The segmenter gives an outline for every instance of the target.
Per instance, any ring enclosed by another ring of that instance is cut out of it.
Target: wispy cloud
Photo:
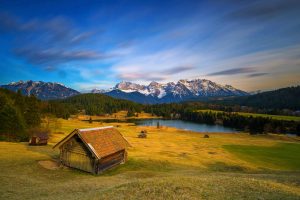
[[[59,64],[70,62],[79,61],[91,60],[102,59],[110,57],[110,56],[98,53],[94,51],[82,50],[75,50],[55,48],[47,49],[40,49],[40,47],[36,47],[38,48],[18,48],[14,50],[15,54],[24,58],[31,63],[40,65]]]
[[[176,67],[172,67],[174,68],[167,69],[161,72],[164,74],[171,75],[176,74],[187,71],[192,70],[197,68],[193,66],[180,66]]]
[[[300,6],[300,2],[297,0],[287,0],[283,1],[277,0],[273,0],[275,1],[250,1],[240,2],[242,1],[237,2],[237,5],[240,5],[240,8],[235,9],[234,11],[228,14],[228,18],[229,17],[236,20],[244,19],[243,20],[247,19],[248,20],[255,20],[259,19],[262,20],[271,19],[277,16],[283,15],[292,11],[298,10]]]
[[[207,76],[213,76],[228,75],[235,75],[240,74],[251,73],[257,71],[253,68],[251,68],[247,67],[249,68],[236,68],[225,70],[220,71],[207,74]]]
[[[89,92],[93,89],[100,89],[107,88],[105,89],[111,88],[115,85],[110,81],[91,81],[89,82],[76,82],[73,84],[76,89],[77,87],[79,91],[84,92]]]
[[[217,76],[209,76],[206,78],[210,78],[215,81],[224,84],[228,83],[232,85],[237,86],[242,89],[251,91],[257,88],[262,89],[274,88],[300,84],[299,79],[300,73],[299,69],[300,65],[300,46],[297,45],[292,46],[268,50],[264,50],[227,59],[219,60],[212,65],[216,68],[224,68],[227,66],[231,66],[236,67],[234,69],[238,69],[242,66],[247,69],[255,69],[251,72],[243,73],[240,75],[238,74],[233,78],[230,79],[227,77],[231,75]],[[213,73],[224,74],[219,71]],[[227,70],[221,70],[224,71],[229,71]],[[236,70],[239,72],[240,70]],[[241,70],[243,72],[246,71]]]
[[[44,69],[49,72],[52,72],[56,70],[57,69],[53,66],[49,65],[50,66],[46,66]]]
[[[15,37],[16,47],[12,49],[16,55],[35,65],[44,67],[46,70],[48,65],[58,65],[70,62],[96,60],[100,60],[108,58],[112,56],[96,50],[92,47],[87,47],[90,42],[93,35],[93,31],[81,31],[74,26],[71,21],[64,17],[57,17],[47,20],[31,20],[23,22],[17,19],[17,17],[7,14],[2,14],[3,18],[0,23],[0,29],[4,32],[11,32]]]
[[[155,70],[143,73],[131,72],[127,73],[127,72],[120,73],[118,76],[119,79],[124,80],[137,81],[135,80],[154,81],[163,81],[167,80],[170,75],[174,75],[185,72],[190,70],[197,69],[193,66],[176,66],[178,67],[167,68],[169,69],[157,70],[158,71]]]
[[[148,74],[150,73],[145,74],[141,73],[122,73],[124,74],[119,74],[118,77],[119,79],[129,81],[142,81],[140,80],[149,81],[162,81],[166,80],[167,77],[163,75],[159,75],[154,73]]]
[[[255,73],[247,75],[247,77],[251,77],[249,78],[254,77],[258,77],[267,75],[270,73]]]

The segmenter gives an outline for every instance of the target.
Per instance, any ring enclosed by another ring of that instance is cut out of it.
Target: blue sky
[[[146,84],[152,81],[164,82],[175,81],[182,79],[204,78],[223,84],[229,84],[247,91],[272,89],[300,84],[300,2],[296,0],[241,1],[231,0],[207,1],[166,1],[112,1],[105,0],[91,1],[28,1],[6,1],[0,0],[0,84],[21,80],[38,80],[62,83],[80,91],[87,91],[94,88],[110,88],[118,82],[123,80]]]

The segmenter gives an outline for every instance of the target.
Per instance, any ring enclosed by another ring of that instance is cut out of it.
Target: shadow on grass
[[[210,164],[207,166],[209,170],[209,171],[224,172],[243,172],[247,171],[246,168],[243,167],[238,165],[230,165],[223,162],[215,162],[217,163]]]
[[[115,167],[115,168],[108,170],[101,175],[108,176],[115,175],[123,172],[136,171],[141,171],[146,172],[144,171],[159,172],[165,172],[174,170],[177,166],[166,161],[147,160],[137,159],[130,158],[126,163],[120,165]]]

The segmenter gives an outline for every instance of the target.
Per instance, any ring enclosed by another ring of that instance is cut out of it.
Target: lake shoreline
[[[143,119],[144,118],[139,118],[137,119],[102,119],[92,120],[93,122],[114,123],[112,122],[121,123],[133,123],[137,126],[157,126],[157,123],[159,123],[159,126],[166,126],[175,128],[183,130],[196,132],[200,133],[207,132],[211,132],[232,133],[239,133],[240,131],[236,129],[228,127],[225,127],[221,125],[210,125],[202,123],[198,123],[177,119],[169,119],[159,118],[151,119],[147,118]],[[84,121],[89,121],[87,120],[81,120]]]
[[[159,122],[159,126],[164,127],[170,127],[175,128],[186,131],[190,131],[198,133],[226,133],[224,134],[233,133],[238,134],[245,133],[245,131],[238,129],[230,127],[227,127],[220,124],[212,124],[198,123],[185,120],[178,119],[162,118],[122,118],[116,119],[110,118],[108,119],[98,119],[92,120],[93,122],[112,123],[132,123],[139,127],[142,126],[151,126],[155,127],[157,126],[157,122]],[[286,135],[292,137],[297,137],[297,134],[275,134],[278,135]],[[90,120],[82,120],[81,121],[87,122]],[[187,128],[185,127],[189,127],[192,126],[192,128]]]

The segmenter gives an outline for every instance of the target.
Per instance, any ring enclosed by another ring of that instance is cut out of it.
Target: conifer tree
[[[9,140],[14,140],[19,139],[23,141],[27,139],[27,136],[25,132],[25,122],[17,108],[10,103],[5,104],[0,111],[0,134],[5,137]]]
[[[40,113],[38,101],[34,95],[31,95],[30,97],[26,99],[26,102],[27,106],[26,110],[24,114],[25,120],[28,127],[29,128],[35,127],[39,125],[40,125],[41,121],[41,115]]]

